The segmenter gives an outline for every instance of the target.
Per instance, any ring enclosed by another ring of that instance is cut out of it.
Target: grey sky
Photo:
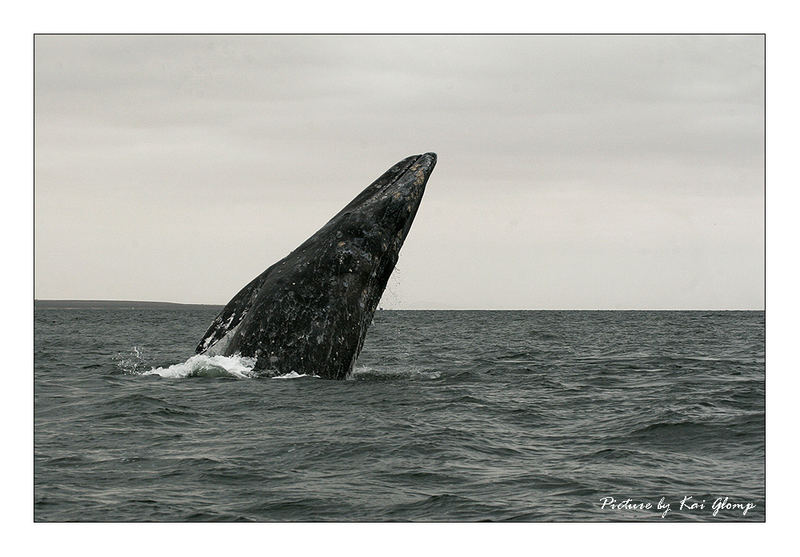
[[[435,151],[440,157],[382,305],[395,308],[600,309],[653,308],[763,309],[763,100],[763,37],[751,36],[41,36],[36,39],[35,297],[40,298],[126,299],[226,303],[244,284],[301,243],[393,163],[410,154]]]

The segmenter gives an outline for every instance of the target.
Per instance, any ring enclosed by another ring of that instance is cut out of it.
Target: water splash
[[[112,358],[121,372],[125,374],[141,374],[143,369],[149,365],[143,348],[138,346],[133,346],[130,352],[125,353],[123,352],[118,353]]]
[[[307,377],[314,378],[320,378],[320,376],[318,375],[300,374],[294,371],[289,372],[289,373],[272,377],[274,379],[294,379]]]
[[[386,285],[379,302],[378,306],[387,309],[402,309],[406,304],[401,296],[402,287],[401,282],[402,277],[399,266],[396,265]]]
[[[233,377],[243,379],[255,377],[254,367],[256,359],[239,356],[209,356],[200,354],[191,357],[185,362],[165,367],[157,367],[141,373],[139,375],[157,375],[168,378],[207,377]]]
[[[256,358],[244,357],[240,355],[227,356],[217,355],[212,356],[201,354],[192,356],[184,362],[164,367],[156,367],[149,363],[142,348],[134,346],[129,353],[120,353],[113,357],[118,367],[124,374],[145,376],[156,375],[167,378],[216,377],[232,377],[240,379],[250,379],[258,376],[271,377],[276,379],[319,378],[316,374],[302,374],[294,371],[281,375],[272,375],[269,371],[259,373],[254,370]]]

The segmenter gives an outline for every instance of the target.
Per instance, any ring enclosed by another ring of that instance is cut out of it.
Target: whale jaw
[[[237,354],[257,359],[254,369],[264,376],[294,372],[336,379],[343,379],[350,373],[360,353],[369,326],[420,204],[428,179],[438,159],[433,152],[405,158],[393,166],[365,189],[318,231],[286,257],[270,267],[243,288],[222,310],[197,346],[197,353],[230,355]]]

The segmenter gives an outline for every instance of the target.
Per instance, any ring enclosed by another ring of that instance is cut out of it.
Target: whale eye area
[[[360,274],[370,272],[374,257],[366,247],[366,243],[363,238],[357,238],[346,242],[341,240],[336,244],[335,251],[336,262],[339,268],[340,273],[347,273]]]

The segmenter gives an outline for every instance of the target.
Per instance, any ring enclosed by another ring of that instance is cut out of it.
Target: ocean
[[[34,312],[34,517],[35,521],[577,521],[765,521],[765,324],[763,311],[377,311],[355,370],[349,380],[333,381],[313,377],[253,378],[247,359],[192,357],[196,344],[220,308],[211,306],[103,305],[50,306],[37,302]]]

